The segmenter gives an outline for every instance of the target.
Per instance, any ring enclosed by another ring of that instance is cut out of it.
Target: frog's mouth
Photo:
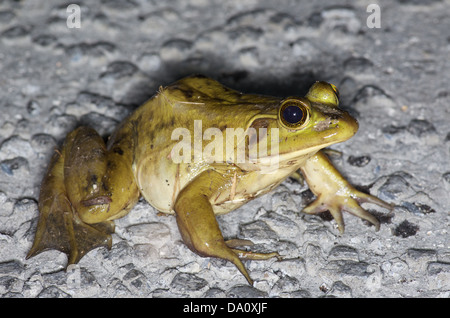
[[[299,150],[291,152],[281,153],[275,153],[274,155],[272,151],[270,155],[260,156],[256,158],[247,159],[244,163],[238,163],[237,165],[242,169],[248,171],[260,171],[267,174],[273,173],[281,169],[296,166],[301,166],[305,161],[311,157],[321,149],[334,143],[330,143],[328,144],[320,145],[313,147]]]
[[[358,131],[358,122],[345,111],[339,110],[325,117],[299,134],[293,134],[285,148],[281,143],[286,139],[279,138],[278,151],[272,149],[269,155],[258,157],[257,164],[261,167],[272,167],[278,164],[278,168],[291,167],[296,165],[300,166],[309,158],[315,154],[320,150],[333,144],[345,141],[352,137]],[[309,138],[307,136],[314,136]]]

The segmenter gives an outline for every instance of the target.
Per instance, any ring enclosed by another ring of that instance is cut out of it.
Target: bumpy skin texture
[[[214,215],[231,211],[252,199],[271,190],[288,177],[301,171],[317,199],[303,210],[307,213],[318,213],[329,210],[337,222],[340,232],[345,231],[341,211],[347,211],[369,221],[379,229],[379,222],[361,207],[359,203],[370,202],[389,209],[390,205],[377,198],[357,191],[344,179],[319,149],[348,139],[358,130],[358,124],[348,113],[339,109],[337,88],[330,84],[317,81],[305,97],[279,98],[241,93],[230,89],[211,79],[200,76],[191,76],[162,89],[121,124],[106,145],[100,136],[91,128],[81,127],[69,134],[61,150],[55,153],[43,181],[39,201],[40,217],[34,243],[28,254],[28,258],[48,249],[57,249],[69,255],[68,263],[76,263],[89,251],[100,246],[111,247],[111,235],[114,231],[113,220],[127,214],[141,195],[159,211],[175,214],[179,230],[186,245],[200,256],[221,258],[233,262],[251,285],[252,280],[240,259],[281,258],[277,253],[254,253],[235,248],[239,246],[250,245],[251,241],[241,240],[225,241]],[[245,148],[246,160],[240,161],[228,156],[227,142],[215,144],[214,159],[206,141],[196,146],[199,130],[203,138],[210,128],[218,136],[234,131],[233,154]],[[184,134],[195,138],[182,145],[198,147],[183,161],[174,161],[179,140],[172,135],[177,128],[183,128]],[[253,161],[249,160],[248,154],[265,142],[269,151]],[[257,140],[247,136],[250,129],[257,131]],[[269,134],[275,127],[278,134],[276,139]],[[271,146],[276,143],[278,147],[276,153]]]

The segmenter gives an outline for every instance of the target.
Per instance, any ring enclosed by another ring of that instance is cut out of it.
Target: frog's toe
[[[263,253],[259,253],[237,249],[232,249],[232,251],[236,253],[240,259],[249,260],[267,260],[273,258],[277,258],[278,261],[282,260],[283,257],[277,252]]]
[[[233,248],[241,246],[251,246],[255,244],[250,240],[238,239],[231,239],[226,241],[225,242],[226,244],[229,248]]]
[[[358,202],[356,200],[350,199],[342,207],[342,209],[369,222],[375,226],[375,230],[378,231],[380,227],[380,222],[371,214],[366,211],[366,210],[359,206]]]
[[[329,211],[335,220],[337,224],[340,233],[344,233],[345,227],[342,211],[345,211],[366,220],[375,226],[376,231],[379,231],[380,224],[378,220],[359,205],[359,202],[368,202],[375,203],[372,201],[364,201],[368,199],[365,194],[358,192],[358,196],[334,196],[330,198],[324,198],[320,196],[302,211],[309,214],[315,214],[327,211]],[[359,199],[359,194],[360,194],[363,199]]]
[[[358,191],[355,196],[355,198],[358,202],[359,203],[371,203],[377,205],[386,209],[391,210],[393,209],[393,205],[386,202],[382,200],[377,197],[364,193]]]
[[[272,258],[277,258],[278,262],[284,258],[277,252],[263,253],[258,253],[249,251],[245,251],[240,249],[236,249],[236,247],[245,246],[253,246],[254,244],[253,242],[249,240],[237,239],[231,239],[224,242],[230,248],[237,254],[239,258],[243,259],[254,260],[266,260]]]
[[[251,240],[237,239],[232,239],[225,241],[225,244],[235,252],[241,259],[256,260],[266,260],[272,258],[276,258],[280,261],[283,257],[277,252],[263,253],[258,253],[249,251],[245,251],[240,249],[236,249],[236,247],[249,246],[253,246],[254,244]]]

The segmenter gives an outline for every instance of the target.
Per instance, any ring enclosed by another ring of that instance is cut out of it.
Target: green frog
[[[341,233],[345,231],[342,212],[346,211],[370,222],[379,230],[379,221],[359,205],[366,201],[391,210],[392,206],[376,197],[357,191],[341,176],[321,149],[352,137],[358,129],[358,122],[339,107],[339,95],[336,86],[323,82],[316,82],[304,97],[282,98],[242,93],[226,87],[212,79],[198,75],[182,79],[164,88],[121,123],[107,142],[92,128],[80,127],[68,134],[61,149],[55,152],[41,186],[39,201],[39,219],[34,242],[27,258],[49,249],[55,249],[68,254],[68,264],[76,263],[89,251],[101,246],[111,248],[114,219],[126,216],[141,196],[160,212],[174,214],[183,241],[191,250],[201,256],[221,258],[233,263],[249,282],[253,283],[241,259],[258,260],[281,257],[277,252],[255,253],[242,248],[252,242],[238,239],[224,240],[215,215],[232,211],[249,201],[268,192],[289,177],[301,173],[317,199],[302,210],[311,214],[330,211]]]

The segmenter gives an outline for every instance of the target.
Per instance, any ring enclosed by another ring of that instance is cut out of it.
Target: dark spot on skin
[[[155,139],[154,138],[154,131],[150,131],[148,135],[148,138],[151,140]],[[157,128],[156,126],[155,128]],[[152,144],[151,146],[153,146]]]
[[[225,131],[227,127],[227,124],[224,124],[218,127],[221,131]]]
[[[193,90],[189,89],[187,90],[182,90],[183,93],[187,99],[191,99],[192,98],[194,93]]]
[[[167,89],[171,91],[180,92],[188,99],[191,99],[194,94],[194,92],[191,88],[187,88],[183,86],[176,84],[169,86]]]
[[[89,173],[86,178],[87,184],[87,185],[84,189],[85,192],[86,190],[86,193],[90,193],[92,190],[97,191],[97,187],[96,189],[94,189],[94,185],[95,185],[98,183],[97,178],[98,178],[96,174]]]
[[[255,130],[259,130],[259,128],[267,128],[269,125],[269,123],[267,119],[256,119],[251,125],[251,127],[257,129]]]
[[[152,143],[150,146],[150,147],[152,150],[154,146],[153,145]]]
[[[107,163],[107,171],[111,171],[115,169],[116,167],[115,163],[112,161],[108,160]]]
[[[123,150],[119,147],[115,147],[113,150],[113,152],[119,154],[119,155],[123,155],[124,154]]]

